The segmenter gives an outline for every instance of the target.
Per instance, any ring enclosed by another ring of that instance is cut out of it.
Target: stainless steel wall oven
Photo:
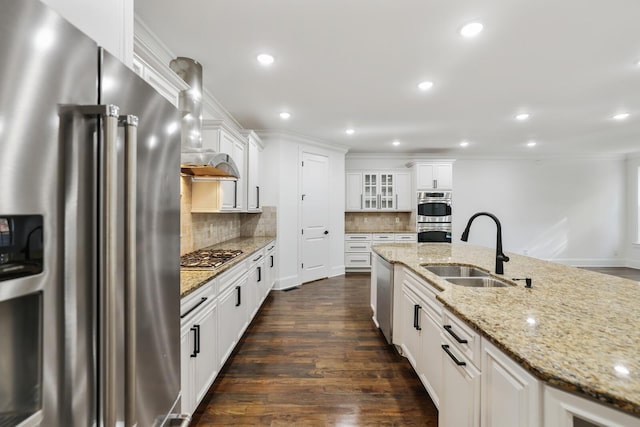
[[[451,205],[452,195],[452,191],[426,192],[417,192],[417,224],[418,242],[451,242],[451,231],[452,209]]]

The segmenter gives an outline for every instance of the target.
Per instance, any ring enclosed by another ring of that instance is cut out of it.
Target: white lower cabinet
[[[266,287],[265,268],[264,250],[261,250],[252,255],[250,264],[247,288],[249,319],[252,319],[256,314],[266,295],[265,291]]]
[[[480,372],[469,360],[464,357],[447,337],[441,334],[442,342],[442,349],[444,353],[442,364],[442,389],[439,410],[439,427],[476,427],[480,425]]]
[[[270,290],[274,287],[277,276],[277,248],[275,243],[269,244],[266,249],[265,272],[266,279],[265,288],[265,298],[269,294]]]
[[[217,357],[217,302],[215,298],[215,280],[206,285],[196,294],[181,302],[181,354],[182,412],[192,413],[204,396],[217,375],[220,366]]]
[[[560,390],[546,385],[545,384],[543,393],[544,397],[544,427],[636,427],[640,426],[640,419],[600,404]]]
[[[219,317],[225,321],[218,323],[219,356],[221,366],[225,363],[246,328],[248,321],[249,307],[247,299],[247,289],[248,277],[246,273],[239,278],[233,281],[223,290],[221,285],[221,294],[219,298]]]
[[[419,375],[431,398],[437,408],[440,404],[440,396],[442,392],[442,368],[443,352],[441,346],[440,332],[441,324],[434,319],[426,310],[421,310],[420,324],[422,328],[422,347],[421,351],[422,355],[419,362]]]
[[[402,294],[402,300],[401,305],[403,324],[402,328],[403,330],[401,347],[405,355],[415,370],[418,370],[418,361],[421,357],[422,353],[422,347],[421,343],[422,337],[421,328],[419,325],[419,319],[421,307],[419,298],[403,283]]]
[[[482,344],[482,378],[481,392],[482,396],[481,421],[482,427],[508,427],[512,426],[525,427],[540,427],[541,423],[540,411],[541,407],[541,389],[539,381],[484,338]]]

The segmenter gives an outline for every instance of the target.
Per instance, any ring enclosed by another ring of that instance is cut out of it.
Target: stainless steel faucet
[[[497,228],[496,256],[495,271],[496,274],[504,274],[503,262],[509,262],[509,257],[504,254],[502,250],[502,245],[501,224],[497,217],[491,213],[485,212],[480,212],[475,214],[470,218],[462,235],[461,240],[466,242],[468,238],[470,227],[475,218],[479,216],[487,216],[493,219],[496,224]]]

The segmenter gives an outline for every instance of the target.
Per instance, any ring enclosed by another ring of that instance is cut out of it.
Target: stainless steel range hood
[[[237,180],[240,176],[239,171],[232,158],[227,153],[220,153],[213,150],[203,148],[201,132],[202,128],[202,66],[195,60],[183,57],[179,57],[171,61],[170,68],[190,86],[188,90],[183,90],[180,94],[179,107],[182,114],[181,153],[181,174],[190,176],[207,177],[214,179],[226,179]]]

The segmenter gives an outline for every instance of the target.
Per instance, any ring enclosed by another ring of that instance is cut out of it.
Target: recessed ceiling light
[[[423,91],[426,91],[432,88],[433,86],[433,82],[429,81],[424,81],[418,84],[418,88]]]
[[[395,146],[396,146],[400,145],[400,141],[396,140],[395,140],[391,143]]]
[[[348,129],[346,129],[345,132],[347,135],[353,135],[355,132],[355,130],[350,128]]]
[[[462,147],[467,147],[469,144],[469,142],[467,141],[462,141],[458,144]]]
[[[531,116],[527,113],[520,113],[515,116],[515,119],[519,121],[524,121],[526,120]]]
[[[615,120],[623,120],[627,119],[630,115],[630,113],[626,112],[622,113],[620,113],[613,116],[612,118]]]
[[[538,144],[534,141],[529,141],[526,145],[529,147],[534,147]]]
[[[280,115],[280,118],[286,120],[290,118],[291,116],[291,114],[287,112],[282,112],[278,115]]]
[[[468,38],[472,38],[478,35],[483,29],[483,24],[479,22],[473,22],[463,26],[461,30],[460,29],[460,34],[464,37]]]
[[[261,54],[257,56],[257,60],[259,61],[261,65],[266,66],[273,64],[274,60],[274,56],[267,54]]]

